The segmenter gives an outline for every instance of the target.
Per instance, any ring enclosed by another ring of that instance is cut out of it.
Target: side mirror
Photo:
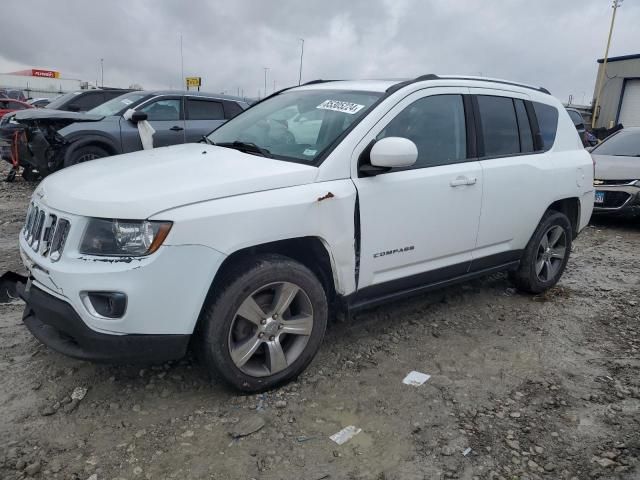
[[[69,111],[74,112],[79,112],[80,110],[80,106],[76,104],[71,104],[67,107]]]
[[[137,123],[141,121],[147,120],[148,116],[146,112],[136,111],[131,115],[130,119],[132,122]]]
[[[416,162],[418,154],[417,146],[410,139],[399,137],[387,137],[376,142],[371,149],[369,157],[371,165],[376,167],[391,168],[407,167],[411,166]]]

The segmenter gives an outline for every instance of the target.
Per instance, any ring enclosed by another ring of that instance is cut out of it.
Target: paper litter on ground
[[[411,371],[403,380],[404,384],[415,386],[419,386],[425,383],[431,377],[430,375],[415,371]]]
[[[330,437],[330,439],[339,445],[341,445],[345,443],[363,430],[352,425],[351,425],[344,428]]]

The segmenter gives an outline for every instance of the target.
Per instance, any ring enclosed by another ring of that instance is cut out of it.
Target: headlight
[[[80,247],[80,253],[91,255],[126,256],[142,256],[154,253],[161,245],[171,229],[172,222],[123,220],[113,220],[93,218],[89,222],[84,234]]]

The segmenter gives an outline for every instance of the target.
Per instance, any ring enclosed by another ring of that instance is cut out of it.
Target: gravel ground
[[[0,304],[0,478],[5,479],[326,479],[535,479],[640,479],[640,269],[640,221],[601,221],[587,228],[576,241],[568,268],[559,285],[541,297],[517,294],[502,274],[361,313],[350,323],[331,323],[319,356],[297,382],[269,393],[243,397],[209,381],[201,366],[191,358],[149,368],[101,366],[66,358],[37,343],[21,323],[22,303]],[[0,270],[21,270],[16,240],[33,186],[19,179],[14,184],[0,183]],[[363,430],[341,446],[328,437],[349,424]],[[412,369],[432,375],[422,387],[403,385],[402,378]]]

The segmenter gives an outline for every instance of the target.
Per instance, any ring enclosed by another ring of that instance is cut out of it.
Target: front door
[[[182,99],[179,97],[161,97],[146,104],[137,110],[147,113],[150,125],[154,128],[153,143],[154,148],[159,147],[185,143],[185,135],[186,135],[184,118],[182,112]]]
[[[465,115],[465,102],[459,89],[443,88],[430,88],[415,93],[404,99],[388,113],[356,148],[354,162],[362,151],[372,140],[387,137],[404,137],[414,141],[418,150],[418,159],[413,167],[397,169],[371,177],[356,176],[353,180],[358,191],[361,231],[360,269],[358,286],[359,294],[367,291],[375,296],[409,289],[422,284],[433,283],[467,273],[475,246],[481,208],[482,172],[479,162],[472,158],[475,148],[468,143]]]

